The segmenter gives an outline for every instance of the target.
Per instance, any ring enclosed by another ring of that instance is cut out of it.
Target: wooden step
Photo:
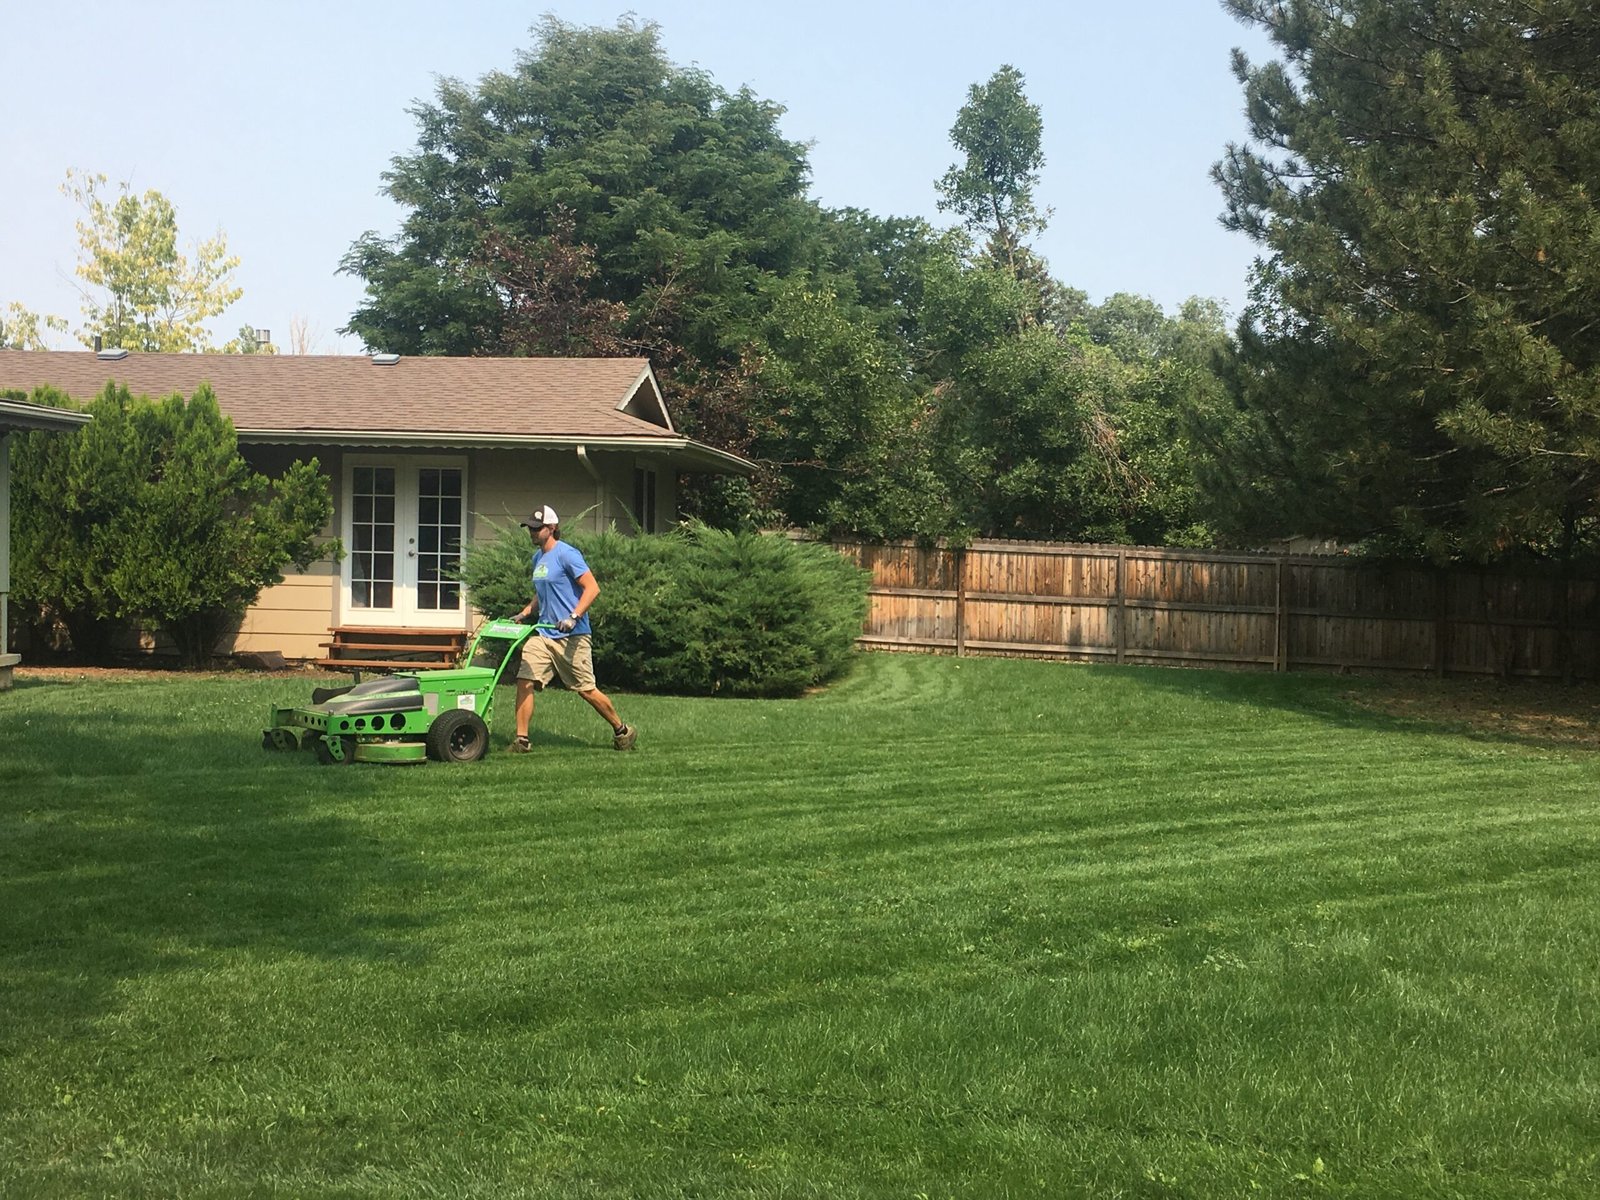
[[[466,638],[466,630],[450,628],[425,628],[394,626],[363,626],[343,625],[329,628],[330,633],[344,633],[411,636],[419,637]]]
[[[373,650],[390,651],[400,651],[404,650],[446,653],[455,653],[463,646],[464,642],[443,642],[431,643],[419,641],[395,642],[347,642],[337,640],[320,643],[323,648],[369,651]]]
[[[340,626],[329,628],[332,639],[321,644],[330,654],[312,662],[318,667],[354,672],[358,677],[364,673],[382,674],[391,672],[435,669],[454,666],[465,650],[470,635],[463,629],[423,629],[387,626]]]
[[[386,673],[395,671],[434,670],[454,666],[453,662],[446,662],[437,660],[425,661],[410,661],[375,659],[331,658],[312,660],[313,665],[343,671]]]

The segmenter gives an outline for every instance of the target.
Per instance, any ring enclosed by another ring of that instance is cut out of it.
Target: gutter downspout
[[[597,468],[591,460],[584,445],[580,444],[575,447],[577,458],[585,470],[595,482],[596,494],[597,532],[605,529],[606,499],[604,480]]]

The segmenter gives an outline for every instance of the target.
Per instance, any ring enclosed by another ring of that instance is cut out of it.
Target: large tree
[[[990,536],[1109,541],[1124,540],[1138,485],[1124,454],[1115,417],[1138,374],[1075,327],[1064,335],[1041,324],[1016,325],[1026,285],[994,262],[951,254],[929,265],[922,322],[929,370],[936,382],[936,456],[956,505],[956,520],[969,532]]]
[[[832,293],[814,291],[797,282],[781,288],[762,332],[762,351],[747,363],[747,408],[752,431],[750,452],[763,470],[758,479],[767,507],[790,523],[832,532],[872,536],[937,535],[947,531],[952,510],[932,460],[932,412],[927,391],[908,378],[906,356],[875,330],[869,313]]]
[[[80,205],[85,215],[77,224],[80,254],[76,272],[82,281],[84,325],[78,334],[83,343],[148,351],[193,351],[211,348],[207,320],[222,313],[243,294],[232,279],[239,260],[228,252],[224,234],[197,243],[187,256],[179,247],[176,209],[166,197],[153,189],[137,196],[125,181],[108,197],[105,175],[70,172],[62,189]]]
[[[1032,197],[1044,162],[1042,147],[1043,124],[1040,109],[1025,97],[1023,73],[1005,64],[985,83],[972,85],[949,136],[963,156],[939,182],[940,208],[957,212],[968,229],[985,235],[991,254],[1016,276],[1023,269],[1022,254],[1027,238],[1044,226],[1045,218]]]
[[[474,86],[454,80],[440,82],[436,100],[414,109],[420,131],[416,152],[393,159],[386,191],[408,211],[396,238],[365,233],[346,255],[343,268],[366,282],[366,298],[348,325],[370,347],[409,353],[582,351],[583,338],[515,343],[527,313],[553,302],[585,329],[600,317],[601,352],[651,353],[681,386],[736,361],[760,309],[761,279],[819,266],[821,211],[805,195],[808,169],[803,146],[784,137],[777,126],[781,109],[743,89],[729,94],[702,71],[674,66],[662,49],[657,26],[626,18],[609,28],[574,27],[548,16],[536,27],[536,43],[509,72],[492,72]],[[626,306],[619,330],[583,302]]]
[[[1215,173],[1228,201],[1225,222],[1263,246],[1231,376],[1243,417],[1215,439],[1212,483],[1238,536],[1293,532],[1384,538],[1440,556],[1486,557],[1517,548],[1570,550],[1595,525],[1600,479],[1600,42],[1600,9],[1579,0],[1226,0],[1236,16],[1269,32],[1284,60],[1256,66],[1236,52],[1234,70],[1245,88],[1252,144],[1231,146]]]

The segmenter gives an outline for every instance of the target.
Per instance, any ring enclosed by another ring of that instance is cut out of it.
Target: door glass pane
[[[394,501],[395,473],[393,468],[357,467],[352,472],[352,545],[356,551],[351,558],[352,606],[358,609],[393,607],[394,555]]]
[[[424,469],[419,472],[417,551],[418,580],[423,582],[418,589],[418,609],[444,612],[460,608],[460,588],[451,578],[459,567],[459,547],[461,542],[462,472],[458,469]]]

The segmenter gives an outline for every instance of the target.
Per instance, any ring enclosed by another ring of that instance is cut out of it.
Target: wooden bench
[[[328,656],[314,661],[314,665],[335,670],[352,672],[359,681],[362,674],[434,669],[456,665],[465,650],[468,638],[466,630],[342,626],[329,629],[332,639],[320,645],[329,651]]]

